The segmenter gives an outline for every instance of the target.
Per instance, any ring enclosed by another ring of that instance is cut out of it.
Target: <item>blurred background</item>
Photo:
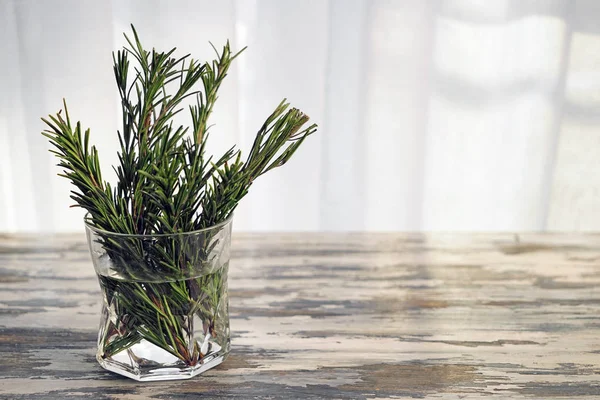
[[[200,59],[213,59],[210,41],[220,48],[228,38],[234,49],[250,46],[236,62],[223,86],[212,119],[211,149],[218,154],[235,143],[246,150],[263,121],[284,97],[319,124],[319,132],[307,140],[289,164],[258,179],[236,213],[235,229],[247,231],[365,230],[374,231],[580,231],[600,229],[600,1],[594,0],[371,0],[233,0],[227,1],[169,0],[105,1],[95,0],[0,0],[0,231],[82,231],[82,210],[70,208],[69,183],[59,176],[46,139],[39,134],[44,127],[39,118],[58,111],[64,96],[72,118],[91,128],[92,141],[98,146],[105,174],[110,177],[116,157],[119,109],[110,53],[124,45],[123,33],[134,23],[145,46],[165,50],[175,47]]]

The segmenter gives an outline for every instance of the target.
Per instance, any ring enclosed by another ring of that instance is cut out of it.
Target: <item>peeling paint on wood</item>
[[[432,399],[520,399],[600,399],[600,235],[511,235],[495,234],[449,235],[352,233],[348,234],[238,234],[234,238],[230,276],[230,303],[233,353],[222,365],[193,380],[157,383],[137,383],[101,369],[94,359],[100,304],[100,294],[83,235],[32,236],[0,235],[0,399],[109,399],[113,400],[225,398],[254,399],[388,399],[409,398]]]

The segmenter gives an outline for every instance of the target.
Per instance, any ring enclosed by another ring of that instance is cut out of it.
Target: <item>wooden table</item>
[[[192,380],[142,384],[102,370],[94,358],[101,297],[83,236],[0,236],[0,399],[193,399],[201,398],[278,399],[358,399],[381,398],[467,399],[483,398],[600,399],[600,235],[531,235],[489,234],[467,235],[368,234],[236,234],[230,273],[232,348],[231,356],[220,366]]]

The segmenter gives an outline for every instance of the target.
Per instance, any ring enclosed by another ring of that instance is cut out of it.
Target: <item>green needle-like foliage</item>
[[[113,187],[102,179],[97,149],[89,143],[89,129],[83,132],[80,122],[72,126],[65,102],[63,116],[61,112],[42,120],[49,126],[43,133],[50,141],[64,171],[62,175],[71,181],[76,187],[71,196],[76,204],[89,212],[89,223],[98,228],[112,232],[131,234],[181,233],[208,227],[225,220],[232,213],[255,179],[270,170],[286,163],[304,140],[317,129],[315,124],[302,129],[308,120],[307,116],[283,101],[267,119],[258,132],[250,153],[245,160],[235,146],[216,159],[206,155],[206,143],[209,137],[208,121],[218,96],[218,90],[226,76],[232,62],[243,50],[232,54],[229,43],[225,44],[215,60],[203,63],[188,56],[174,58],[175,48],[165,52],[144,50],[137,33],[132,25],[133,39],[125,35],[128,45],[113,55],[115,76],[122,107],[122,128],[117,134],[120,146],[118,155],[119,163],[116,167],[117,183]],[[195,104],[189,106],[192,127],[174,126],[173,117],[185,109],[183,102],[190,97],[195,98]]]

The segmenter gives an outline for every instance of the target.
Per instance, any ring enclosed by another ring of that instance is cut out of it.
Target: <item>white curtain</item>
[[[60,110],[63,96],[68,101],[71,117],[90,127],[107,175],[116,159],[118,115],[117,91],[113,81],[111,51],[124,45],[123,34],[133,22],[146,45],[165,50],[175,46],[205,60],[213,56],[208,40],[219,46],[229,38],[234,48],[249,47],[236,63],[221,92],[213,118],[212,148],[217,154],[234,143],[246,150],[260,124],[284,96],[321,126],[288,165],[257,180],[236,214],[237,230],[598,230],[600,225],[600,2],[596,0],[449,0],[445,1],[293,0],[244,0],[234,1],[162,0],[110,1],[88,0],[0,0],[0,231],[82,231],[82,210],[69,208],[69,183],[57,176],[56,160],[49,154],[40,117]]]

